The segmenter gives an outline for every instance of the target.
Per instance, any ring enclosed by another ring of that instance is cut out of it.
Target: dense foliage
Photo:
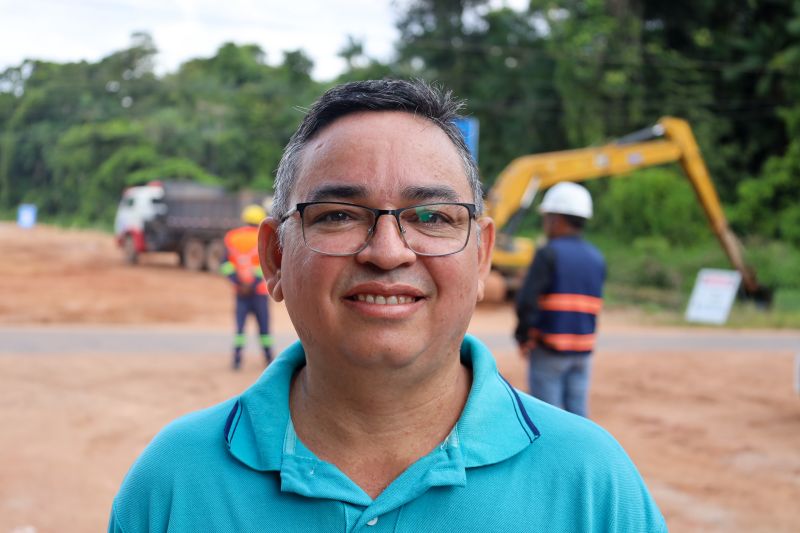
[[[282,149],[307,105],[334,81],[393,76],[434,79],[468,100],[469,111],[481,121],[479,164],[488,185],[510,159],[520,155],[596,144],[649,125],[665,114],[689,119],[735,230],[746,238],[777,242],[794,250],[800,242],[800,0],[702,0],[690,3],[659,0],[532,0],[526,12],[494,7],[488,0],[405,0],[397,3],[400,35],[394,60],[385,64],[364,55],[362,43],[352,37],[339,53],[348,66],[339,79],[326,84],[311,79],[312,61],[301,51],[286,52],[279,63],[268,63],[263,51],[255,45],[224,44],[213,57],[187,61],[175,72],[159,78],[152,70],[157,46],[147,34],[133,34],[130,46],[95,63],[54,64],[31,59],[0,74],[0,212],[10,213],[20,202],[36,202],[42,215],[85,223],[109,223],[122,187],[154,178],[189,178],[236,188],[269,188]],[[599,202],[594,230],[628,242],[647,237],[638,246],[650,247],[657,256],[664,246],[685,245],[710,233],[678,169],[666,167],[619,180],[601,180],[590,185]]]
[[[130,47],[95,63],[54,64],[31,60],[0,75],[0,208],[11,209],[21,201],[38,204],[40,213],[85,223],[110,221],[123,187],[157,178],[189,179],[221,184],[231,189],[249,188],[268,189],[283,147],[303,114],[296,107],[312,101],[323,88],[309,76],[313,63],[300,51],[286,52],[280,66],[267,66],[263,52],[255,45],[224,44],[212,58],[186,61],[176,73],[158,79],[153,73],[154,44],[148,35],[135,34]]]

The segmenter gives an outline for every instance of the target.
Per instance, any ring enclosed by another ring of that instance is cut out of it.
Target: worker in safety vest
[[[259,223],[268,215],[260,205],[248,205],[242,212],[241,219],[247,225],[229,231],[225,236],[226,258],[221,267],[221,272],[229,278],[233,285],[236,297],[236,334],[234,340],[234,346],[232,368],[237,371],[241,366],[242,352],[245,342],[244,327],[247,315],[251,313],[257,318],[260,335],[260,341],[267,364],[271,363],[273,339],[269,332],[268,291],[260,266],[257,244]]]
[[[543,217],[543,227],[548,240],[547,245],[537,251],[516,302],[518,324],[515,334],[521,352],[529,361],[529,388],[531,394],[542,400],[582,416],[587,416],[587,401],[590,376],[591,356],[595,343],[596,320],[602,306],[602,292],[606,274],[604,257],[595,247],[582,238],[582,231],[586,221],[592,217],[592,199],[586,188],[574,183],[562,182],[547,190],[539,209]]]

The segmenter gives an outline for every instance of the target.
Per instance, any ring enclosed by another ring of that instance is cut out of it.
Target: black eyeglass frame
[[[405,231],[400,220],[400,214],[405,211],[433,205],[455,205],[465,207],[468,211],[470,220],[477,220],[477,207],[474,203],[451,202],[436,202],[421,204],[395,209],[379,209],[347,202],[333,201],[298,202],[294,208],[290,209],[280,220],[281,225],[295,213],[300,213],[301,228],[304,244],[314,252],[329,256],[342,257],[356,255],[364,250],[368,246],[377,226],[380,216],[391,215],[395,218],[401,237],[405,245],[418,256],[431,257],[442,257],[459,253],[465,249],[469,241],[472,224],[469,224],[463,246],[457,250],[443,254],[429,254],[418,252],[409,245],[405,237]],[[307,207],[319,204],[333,204],[361,208],[372,212],[375,218],[373,223],[367,234],[365,241],[357,250],[347,253],[331,253],[318,250],[308,244],[305,234],[305,225],[303,219],[303,212]]]

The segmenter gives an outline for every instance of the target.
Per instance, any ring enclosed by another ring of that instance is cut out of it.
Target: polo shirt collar
[[[498,372],[494,358],[488,348],[474,336],[466,335],[460,351],[462,362],[472,367],[473,381],[467,402],[455,428],[467,468],[484,466],[497,463],[510,458],[529,446],[540,436],[540,432],[529,415],[518,392]]]
[[[252,386],[241,395],[229,415],[224,432],[229,451],[239,461],[256,470],[281,472],[283,489],[311,496],[341,498],[342,474],[335,466],[320,460],[297,439],[289,412],[289,390],[293,376],[305,362],[305,353],[298,341],[282,353]],[[494,359],[486,346],[473,336],[467,335],[462,343],[461,360],[472,368],[473,382],[465,407],[455,427],[443,443],[408,469],[396,481],[414,473],[426,477],[426,485],[464,485],[465,469],[497,463],[515,455],[535,441],[540,433],[526,411],[518,393],[499,375]],[[346,499],[363,506],[371,500],[360,489]],[[308,476],[311,471],[320,475]]]

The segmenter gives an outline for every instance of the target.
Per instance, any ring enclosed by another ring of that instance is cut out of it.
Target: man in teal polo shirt
[[[420,82],[385,80],[350,83],[331,89],[315,103],[286,148],[276,178],[273,217],[261,225],[259,252],[272,298],[284,302],[301,341],[283,352],[252,387],[233,400],[179,419],[160,432],[130,470],[114,502],[109,531],[432,531],[666,531],[664,521],[633,464],[615,440],[597,425],[517,392],[498,373],[491,353],[466,330],[488,274],[494,235],[493,223],[483,216],[477,169],[453,121],[461,105],[447,94]]]

